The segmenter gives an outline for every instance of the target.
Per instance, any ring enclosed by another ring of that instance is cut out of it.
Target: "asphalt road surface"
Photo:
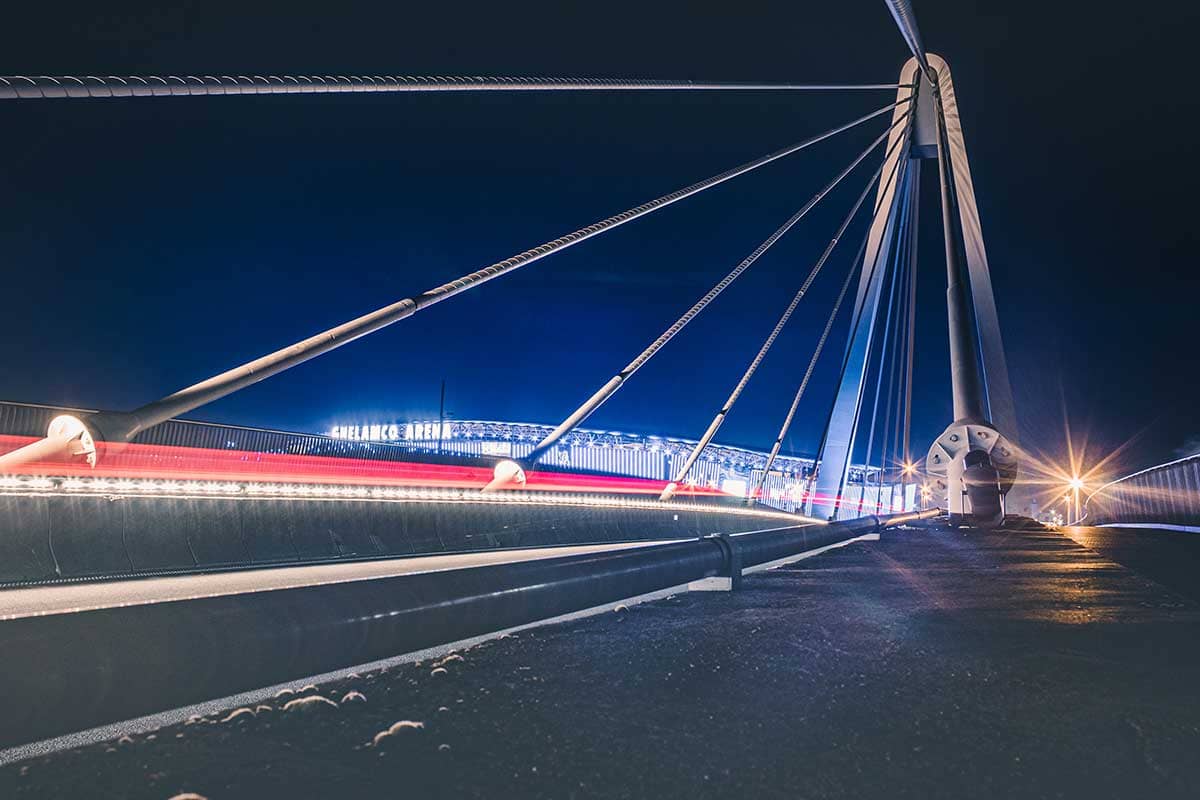
[[[1122,565],[1144,574],[1166,587],[1200,602],[1200,534],[1174,531],[1135,528],[1077,527],[1064,529],[1064,533],[1075,541]]]
[[[1196,553],[1196,540],[1165,532],[1136,545],[1109,542],[1124,560],[1076,543],[1085,533],[897,531],[777,570],[749,576],[737,593],[694,593],[487,642],[437,663],[409,664],[311,689],[305,695],[327,697],[284,709],[285,697],[222,722],[223,715],[0,768],[0,797],[170,797],[186,790],[209,798],[386,797],[692,798],[701,797],[835,798],[1119,798],[1200,797],[1200,600],[1174,588],[1182,552]]]

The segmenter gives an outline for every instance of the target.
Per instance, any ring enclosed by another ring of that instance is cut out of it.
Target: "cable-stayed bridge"
[[[295,76],[0,77],[0,98],[14,100],[372,91],[511,92],[548,91],[895,91],[895,99],[860,116],[431,289],[393,303],[130,411],[58,416],[48,424],[45,437],[0,455],[0,470],[13,473],[47,461],[73,460],[91,467],[146,431],[184,414],[579,243],[862,126],[884,125],[881,133],[768,236],[621,369],[592,392],[519,461],[497,462],[484,493],[503,491],[525,483],[526,474],[586,420],[844,181],[857,181],[862,189],[787,303],[693,449],[660,493],[664,502],[689,483],[693,469],[837,249],[851,251],[844,234],[861,213],[869,220],[868,233],[851,259],[838,252],[843,284],[781,425],[762,476],[769,475],[840,313],[848,319],[850,332],[838,387],[805,506],[820,519],[841,515],[854,444],[864,437],[867,464],[877,454],[881,464],[902,464],[910,476],[917,471],[908,436],[911,412],[917,209],[920,161],[933,158],[940,165],[949,287],[952,353],[956,423],[992,427],[955,429],[936,444],[927,468],[947,477],[938,490],[956,516],[972,515],[996,523],[1003,514],[1001,500],[1016,473],[1016,451],[989,420],[1012,432],[1015,422],[973,190],[948,67],[917,50],[896,83],[859,85],[698,83],[648,80]],[[995,484],[964,506],[962,474],[970,467],[970,476]],[[761,494],[761,479],[750,496]]]
[[[1019,516],[1046,470],[1021,444],[978,204],[950,65],[924,48],[908,1],[889,0],[888,6],[912,55],[893,80],[867,84],[741,82],[549,77],[272,75],[0,76],[0,100],[12,103],[174,98],[219,103],[228,95],[435,92],[471,97],[478,93],[576,92],[847,93],[862,101],[861,112],[739,165],[714,165],[712,174],[446,282],[415,293],[129,410],[91,410],[0,403],[0,638],[9,654],[0,677],[27,699],[54,696],[53,713],[18,698],[0,732],[0,745],[19,744],[494,634],[509,629],[681,591],[740,588],[743,578],[906,525],[975,532],[1039,529]],[[786,159],[824,158],[823,144],[851,132],[875,137],[847,162],[832,166],[796,207],[698,297],[673,297],[679,308],[613,375],[600,368],[558,421],[520,428],[520,442],[502,453],[444,451],[370,432],[342,438],[198,423],[179,418],[379,331],[522,269],[540,269],[556,254],[646,217]],[[823,248],[780,297],[764,298],[761,336],[705,428],[662,445],[661,473],[650,477],[570,468],[569,451],[595,442],[588,420],[651,362],[667,369],[663,354],[698,316],[720,315],[720,297],[779,242],[845,193],[851,197],[822,236]],[[786,396],[778,397],[777,435],[756,446],[747,483],[732,495],[708,474],[725,423],[798,315],[822,321]],[[1188,527],[1199,525],[1194,458],[1101,486],[1083,506],[1076,486],[1071,522]],[[935,267],[945,272],[951,415],[933,442],[912,441],[918,275]],[[783,451],[795,422],[807,414],[825,421],[809,460]],[[942,253],[918,253],[922,218],[941,232]],[[836,288],[831,304],[814,308],[808,294],[818,280]],[[834,365],[837,379],[823,397],[812,379],[820,365]],[[922,198],[922,169],[936,172],[936,197]],[[211,644],[200,659],[185,643],[198,637]],[[77,658],[82,641],[92,657]]]

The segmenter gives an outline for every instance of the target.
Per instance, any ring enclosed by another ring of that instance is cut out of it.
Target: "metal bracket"
[[[743,567],[742,556],[735,540],[728,533],[717,533],[701,537],[702,541],[712,541],[720,547],[724,555],[725,567],[722,577],[728,580],[728,590],[736,590],[741,587]]]

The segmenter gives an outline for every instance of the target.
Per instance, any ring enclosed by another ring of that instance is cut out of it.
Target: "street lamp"
[[[1073,511],[1070,516],[1070,523],[1077,524],[1081,515],[1080,500],[1080,495],[1081,491],[1084,487],[1084,481],[1077,475],[1073,475],[1068,482],[1069,494],[1063,498],[1069,504],[1073,501],[1074,506]],[[1068,508],[1070,511],[1070,504]]]
[[[916,471],[916,465],[911,461],[906,459],[901,466],[900,494],[901,496],[901,510],[908,510],[905,508],[907,501],[907,491],[908,479],[912,477]],[[893,487],[892,511],[895,511],[895,496]]]

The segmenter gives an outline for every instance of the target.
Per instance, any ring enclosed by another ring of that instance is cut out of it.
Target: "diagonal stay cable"
[[[905,386],[908,381],[908,396],[911,397],[911,367],[913,363],[912,347],[914,332],[912,328],[915,297],[915,262],[910,256],[917,233],[913,223],[915,202],[913,196],[914,183],[910,181],[906,226],[907,234],[901,251],[905,266],[906,283],[903,287],[903,316],[898,322],[899,336],[897,346],[899,350],[898,372],[899,378],[894,412],[895,428],[893,434],[891,464],[900,466],[901,503],[904,503],[903,491],[904,481],[915,472],[907,451],[907,441],[901,450],[901,437],[907,415]],[[897,483],[893,480],[890,507],[894,507]]]
[[[893,315],[900,260],[898,255],[899,243],[903,235],[903,228],[898,228],[894,235],[895,246],[889,256],[882,279],[889,282],[887,306],[883,328],[875,328],[872,349],[868,351],[864,375],[869,374],[873,359],[871,355],[877,342],[878,369],[864,463],[863,485],[858,504],[858,514],[862,515],[869,483],[870,462],[877,424],[879,405],[882,388],[887,377],[886,368],[889,363],[889,356],[894,356],[889,347],[889,341],[891,337],[891,323]],[[908,215],[901,213],[899,217],[901,226],[905,223]],[[881,462],[880,474],[884,468]]]
[[[907,248],[910,193],[906,192],[901,199],[902,203],[893,251],[891,256],[892,268],[887,314],[884,328],[878,332],[881,344],[879,370],[871,428],[865,462],[869,469],[882,387],[887,379],[887,393],[883,408],[883,428],[880,440],[879,467],[876,473],[876,497],[874,503],[878,514],[882,493],[882,484],[888,465],[888,442],[891,424],[891,407],[898,365],[902,356],[900,352],[900,320],[903,315],[903,301],[906,296],[906,270],[907,262],[903,254]],[[870,481],[868,475],[864,475],[863,492],[860,498],[860,515],[865,504]]]
[[[867,303],[856,304],[850,320],[845,352],[841,360],[836,386],[840,386],[844,380],[848,370],[853,349],[851,345],[856,332],[867,311]],[[809,487],[814,485],[824,467],[824,463],[821,459],[827,443],[833,415],[837,405],[838,392],[836,391],[826,413],[820,442],[817,449],[818,457],[808,478]],[[865,259],[862,265],[863,280],[859,288],[864,288],[873,284],[881,262],[880,256],[886,247],[882,240],[872,256],[869,272]],[[897,187],[906,187],[910,180],[909,159],[901,157],[899,167],[894,177]],[[832,500],[835,509],[840,509],[842,501],[842,491],[846,479],[844,475],[839,481],[840,488]],[[911,142],[914,115],[909,114],[910,123],[905,133],[906,142]],[[872,222],[873,227],[882,209],[882,205],[877,204]],[[806,493],[806,502],[810,503],[817,499],[816,494],[810,491]],[[855,418],[856,421],[860,410],[856,406]],[[868,238],[872,232],[868,230]]]
[[[0,99],[52,99],[232,95],[364,93],[457,92],[499,91],[512,92],[573,91],[849,91],[897,89],[901,84],[820,84],[603,78],[482,76],[355,76],[229,75],[101,76],[0,76]]]
[[[899,427],[898,415],[892,415],[893,399],[897,394],[895,390],[904,356],[903,349],[907,341],[903,335],[903,328],[907,315],[906,309],[908,276],[908,262],[906,256],[908,239],[912,235],[907,225],[911,217],[908,211],[909,196],[905,197],[902,225],[896,255],[895,302],[896,310],[890,351],[892,362],[889,372],[887,398],[884,410],[884,424],[880,455],[880,468],[877,473],[876,514],[882,511],[882,487],[884,476],[890,464],[894,467],[894,447],[892,451],[893,460],[889,462],[888,451],[894,420],[898,431]]]
[[[819,339],[804,375],[776,439],[769,453],[758,482],[748,496],[751,500],[760,498],[767,477],[793,421],[799,405],[842,305],[853,277],[857,272],[854,265],[863,258],[867,239],[865,235],[859,252],[851,263],[851,268],[848,272]]]
[[[885,0],[886,4],[894,19],[906,43],[921,67],[923,72],[927,74],[931,72],[911,4],[908,0]]]
[[[902,136],[888,148],[880,165],[872,175],[823,252],[765,340],[707,429],[661,494],[660,500],[669,500],[710,443],[789,320],[863,204],[895,150],[902,143]],[[899,118],[895,124],[906,119],[905,115]]]
[[[764,253],[801,219],[885,139],[898,122],[894,122],[890,127],[828,184],[815,195],[798,211],[714,286],[633,360],[599,389],[535,446],[523,460],[528,464],[533,464],[562,438],[594,412],[622,386],[624,382],[647,362],[668,342],[744,272]],[[515,479],[520,480],[521,472],[520,466],[511,461],[498,463],[495,477],[484,490],[494,490]],[[900,119],[909,117],[907,111]]]
[[[858,264],[862,261],[870,234],[869,229],[864,235],[857,254],[850,263],[850,267],[812,356],[776,439],[771,449],[759,480],[749,497],[754,500],[759,497],[768,474],[792,425],[796,412],[820,357],[853,278],[857,271]],[[877,201],[872,217],[878,212],[882,197],[895,179],[900,167],[901,159],[897,159],[890,173],[885,189]]]
[[[817,452],[823,455],[832,419],[837,403],[837,391],[829,406],[822,429],[822,436]],[[868,273],[864,262],[863,269],[866,274],[865,285],[871,285],[880,266],[880,255],[885,248],[881,244],[875,253]],[[867,311],[865,303],[857,307],[851,319],[848,336],[852,339]],[[848,343],[839,369],[837,385],[840,386],[849,368],[852,349]],[[901,166],[897,178],[897,187],[905,186],[910,176],[906,158],[900,158]],[[824,466],[819,459],[809,480],[815,480]],[[911,141],[913,128],[912,121],[915,116],[909,114],[910,124],[905,134],[906,141]],[[840,506],[841,502],[841,491],[834,500],[835,506]],[[877,206],[875,214],[879,214],[881,207]],[[855,410],[856,420],[859,412]]]
[[[911,277],[909,291],[909,318],[905,388],[903,440],[902,451],[907,470],[913,470],[910,446],[912,399],[912,383],[913,377],[917,292],[916,273],[919,238],[916,233],[919,229],[919,204],[916,200],[917,187],[914,182],[910,187],[910,193],[913,197],[910,201],[910,229],[915,233],[910,237],[908,257]]]
[[[193,385],[127,413],[108,416],[100,432],[109,440],[128,440],[141,430],[201,406],[408,317],[429,306],[593,237],[801,150],[888,112],[907,101],[906,98],[798,143],[743,164],[623,212],[413,297],[403,299]]]

